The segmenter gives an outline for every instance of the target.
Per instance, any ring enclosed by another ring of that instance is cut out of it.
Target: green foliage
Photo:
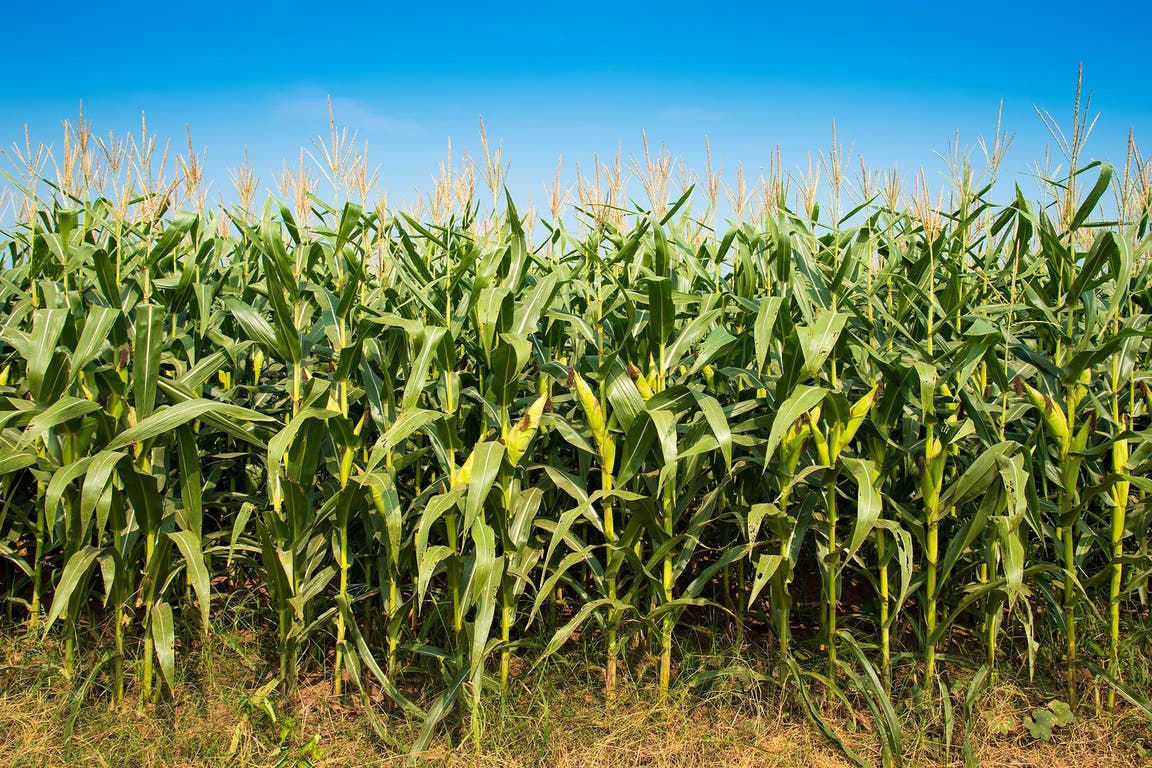
[[[1046,741],[1052,738],[1054,729],[1071,725],[1075,722],[1075,717],[1066,701],[1052,700],[1046,708],[1037,708],[1025,719],[1025,724],[1032,737]]]
[[[135,659],[141,696],[155,699],[174,683],[185,646],[210,629],[227,592],[249,585],[268,602],[264,635],[278,648],[280,685],[294,687],[305,670],[325,670],[333,685],[425,721],[412,749],[420,751],[458,707],[475,715],[485,688],[507,689],[518,660],[536,665],[580,635],[601,646],[609,699],[619,666],[657,655],[659,693],[668,696],[686,628],[702,620],[774,637],[768,661],[825,731],[815,690],[866,701],[887,763],[899,764],[903,741],[891,691],[893,676],[922,680],[924,696],[951,695],[938,671],[958,637],[995,669],[1034,668],[1037,658],[1067,671],[1068,704],[1035,711],[1027,725],[1039,739],[1070,722],[1085,671],[1108,662],[1107,684],[1134,700],[1117,667],[1121,620],[1146,608],[1150,553],[1148,319],[1152,312],[1152,264],[1146,226],[1092,220],[1111,171],[1104,165],[1088,196],[1062,221],[1021,199],[997,208],[976,191],[960,190],[951,211],[893,210],[871,203],[835,225],[781,208],[712,237],[690,215],[687,195],[661,217],[589,216],[533,245],[515,208],[480,220],[474,208],[433,221],[314,201],[311,222],[276,205],[218,215],[117,213],[108,200],[53,202],[7,235],[0,298],[0,575],[6,602],[43,633],[62,632],[71,668],[76,644],[109,638],[117,696]],[[1077,642],[1076,623],[1108,607],[1111,653]],[[250,707],[274,717],[265,690]]]

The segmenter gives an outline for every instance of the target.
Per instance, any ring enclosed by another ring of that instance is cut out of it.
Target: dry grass
[[[62,767],[321,766],[332,768],[404,765],[405,757],[376,734],[356,702],[334,698],[326,682],[302,685],[292,699],[259,694],[267,667],[241,635],[221,635],[192,655],[174,697],[153,708],[109,704],[97,679],[65,681],[58,676],[58,647],[9,636],[0,644],[0,767]],[[555,768],[703,767],[756,768],[813,766],[827,768],[851,765],[793,705],[771,696],[724,695],[708,699],[683,691],[665,707],[657,706],[653,687],[626,682],[614,712],[606,714],[598,681],[553,671],[517,687],[508,698],[487,698],[480,714],[481,745],[442,738],[422,758],[426,766],[497,766]],[[1033,739],[1022,726],[1005,736],[993,731],[1007,717],[1019,724],[1037,702],[1020,689],[1004,687],[988,694],[969,733],[970,765],[1051,768],[1132,768],[1152,765],[1152,732],[1143,721],[1087,715],[1046,742]],[[950,750],[944,750],[937,735],[940,723],[909,715],[905,723],[906,766],[964,766],[963,727],[958,723]],[[828,719],[846,743],[866,758],[880,762],[867,718],[860,718],[854,731],[847,713],[832,710]],[[405,742],[417,725],[393,719],[385,721],[385,737]]]

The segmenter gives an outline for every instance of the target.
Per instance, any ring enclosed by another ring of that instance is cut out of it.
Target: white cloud
[[[380,132],[398,136],[418,136],[424,131],[419,123],[377,109],[361,98],[333,96],[331,100],[333,114],[338,127],[346,126],[353,131],[367,131]],[[328,113],[328,98],[324,93],[309,91],[281,95],[272,100],[271,111],[279,117],[292,120],[327,121]]]

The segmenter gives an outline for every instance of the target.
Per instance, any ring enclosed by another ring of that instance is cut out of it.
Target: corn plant
[[[784,686],[831,737],[818,689],[867,703],[888,764],[900,762],[900,692],[918,687],[935,706],[952,706],[946,674],[959,659],[989,666],[977,678],[1061,668],[1070,706],[1089,684],[1139,704],[1120,663],[1152,575],[1149,529],[1149,214],[1127,196],[1124,221],[1104,220],[1101,199],[1114,180],[1108,165],[1078,163],[1053,183],[1058,207],[1016,193],[1002,204],[960,164],[956,189],[940,202],[875,190],[846,213],[839,171],[825,210],[813,186],[791,202],[780,183],[766,190],[764,209],[715,229],[715,199],[698,219],[693,191],[645,176],[653,210],[623,207],[623,181],[582,180],[580,206],[554,205],[552,222],[522,215],[490,167],[491,208],[475,201],[467,175],[444,179],[424,213],[372,205],[365,194],[324,204],[302,176],[284,186],[287,200],[206,211],[184,187],[105,199],[95,187],[28,199],[0,241],[0,582],[11,628],[61,636],[68,675],[79,675],[107,636],[111,691],[149,706],[176,682],[182,650],[212,631],[214,609],[230,590],[251,590],[262,610],[280,685],[290,689],[305,675],[326,675],[336,696],[356,694],[371,712],[382,706],[423,723],[410,749],[423,751],[446,722],[481,737],[481,696],[513,693],[521,674],[580,642],[598,660],[608,704],[630,672],[665,701],[683,681],[695,626],[730,627],[743,653],[767,653],[765,683]],[[1082,625],[1099,620],[1108,648],[1085,644]],[[328,152],[324,175],[337,180],[344,154]]]

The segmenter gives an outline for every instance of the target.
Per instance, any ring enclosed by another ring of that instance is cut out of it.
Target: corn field
[[[69,676],[99,657],[109,697],[158,701],[177,678],[183,652],[209,633],[230,591],[249,590],[265,608],[261,630],[278,654],[277,683],[289,690],[306,674],[322,674],[335,692],[423,722],[415,751],[453,721],[466,727],[480,697],[578,643],[590,649],[610,707],[619,679],[651,657],[659,696],[667,697],[690,654],[693,625],[718,626],[765,659],[769,679],[794,688],[818,718],[818,691],[853,690],[871,705],[887,762],[900,761],[896,690],[946,698],[952,668],[1017,678],[1057,668],[1071,708],[1090,687],[1148,711],[1148,694],[1126,684],[1120,653],[1128,635],[1147,637],[1150,542],[1152,244],[1147,167],[1120,174],[1104,163],[1081,163],[1049,186],[1050,198],[993,203],[993,186],[961,181],[941,201],[877,187],[849,211],[770,185],[758,213],[745,210],[742,178],[737,221],[715,226],[716,187],[660,195],[642,208],[582,186],[579,205],[554,205],[552,221],[524,215],[500,191],[498,157],[488,213],[465,183],[423,215],[314,196],[207,210],[190,197],[82,195],[62,183],[46,198],[15,184],[21,215],[0,240],[0,590],[9,629],[60,637]]]

